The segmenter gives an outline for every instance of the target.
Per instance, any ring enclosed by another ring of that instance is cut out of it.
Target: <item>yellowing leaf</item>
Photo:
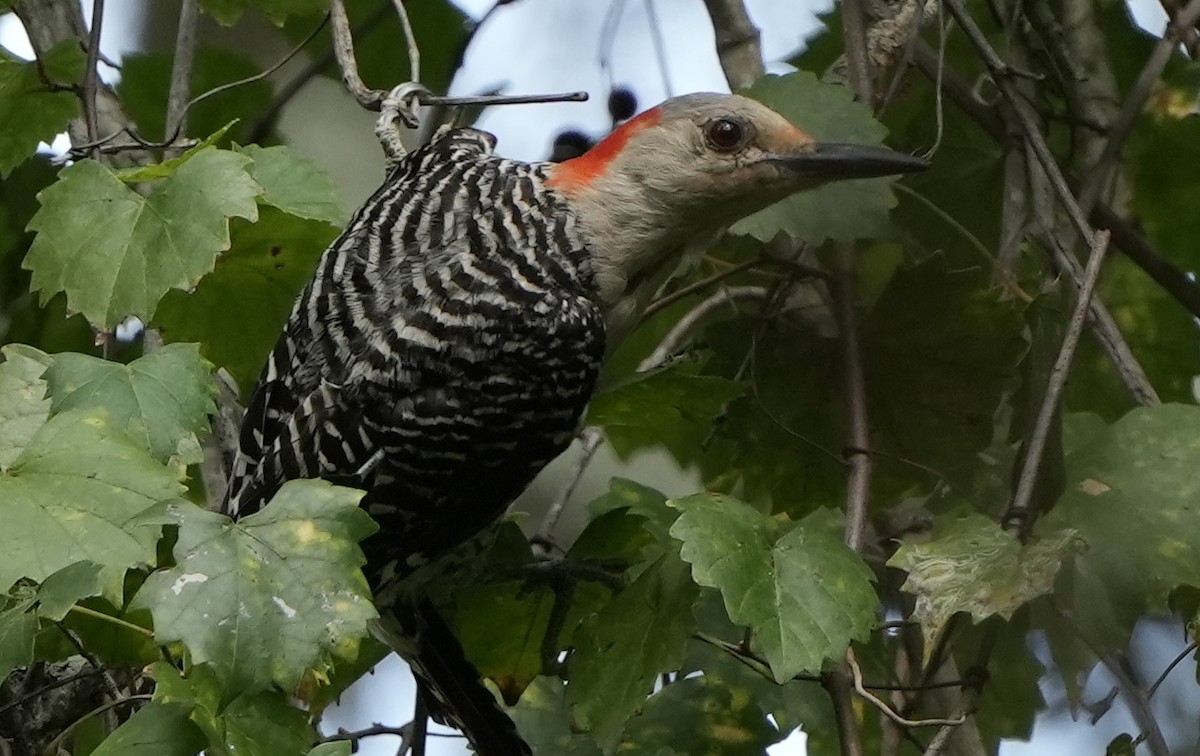
[[[1051,591],[1062,562],[1075,546],[1077,534],[1070,530],[1059,531],[1024,545],[1012,534],[1005,531],[991,519],[975,513],[950,522],[927,541],[906,540],[887,564],[910,573],[901,589],[916,596],[914,615],[921,623],[927,656],[932,652],[938,638],[952,616],[967,611],[977,623],[995,614],[1009,620],[1018,608],[1033,599]]]
[[[209,664],[230,694],[264,689],[275,684],[292,691],[307,669],[325,669],[332,655],[353,659],[367,622],[376,616],[361,569],[364,559],[357,542],[376,528],[358,505],[361,492],[318,481],[289,481],[263,510],[236,522],[182,501],[171,506],[170,515],[180,526],[175,550],[176,566],[151,574],[135,598],[134,605],[151,610],[159,642],[183,641],[196,664]]]

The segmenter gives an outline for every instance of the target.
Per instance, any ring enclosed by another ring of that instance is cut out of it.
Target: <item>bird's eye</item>
[[[741,147],[746,139],[746,127],[739,121],[728,118],[720,118],[709,122],[705,127],[705,136],[711,147],[722,152],[731,152]]]

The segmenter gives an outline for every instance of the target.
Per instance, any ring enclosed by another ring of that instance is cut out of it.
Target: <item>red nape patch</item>
[[[551,169],[548,184],[558,189],[569,192],[585,187],[606,170],[610,162],[617,156],[632,137],[641,130],[654,126],[661,120],[661,107],[656,107],[646,111],[623,124],[582,156],[559,163]]]

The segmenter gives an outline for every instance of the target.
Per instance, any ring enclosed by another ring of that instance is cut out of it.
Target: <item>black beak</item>
[[[926,169],[929,164],[927,160],[881,147],[855,144],[835,143],[817,143],[800,153],[774,158],[778,162],[797,173],[829,180],[867,178],[915,172]]]

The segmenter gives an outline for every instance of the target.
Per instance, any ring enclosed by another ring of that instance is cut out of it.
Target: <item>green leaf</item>
[[[326,223],[298,219],[273,208],[263,207],[258,223],[233,222],[231,250],[217,258],[215,270],[204,278],[193,292],[171,291],[163,299],[152,320],[167,341],[200,342],[203,355],[213,363],[228,370],[244,394],[251,391],[266,359],[278,338],[297,295],[311,277],[321,253],[338,232]]]
[[[991,519],[977,513],[944,522],[929,540],[905,539],[887,565],[909,572],[901,589],[917,597],[912,615],[920,621],[925,641],[926,663],[949,619],[959,612],[968,612],[977,623],[995,614],[1009,620],[1017,609],[1033,599],[1050,592],[1063,561],[1075,547],[1076,535],[1072,529],[1050,532],[1027,544],[1022,544],[1015,535],[1005,531]]]
[[[896,273],[864,323],[863,352],[867,357],[867,375],[871,422],[879,429],[873,441],[893,459],[880,458],[881,473],[889,477],[904,476],[901,485],[915,474],[911,461],[936,471],[962,492],[973,491],[977,455],[992,443],[996,410],[1018,381],[1018,364],[1027,351],[1026,326],[1018,304],[1002,299],[999,291],[982,282],[977,271],[957,272],[945,257],[940,256]]]
[[[54,412],[103,407],[113,421],[120,424],[162,463],[176,456],[188,464],[200,461],[199,438],[209,429],[208,415],[214,411],[215,386],[211,377],[211,366],[201,357],[196,344],[171,344],[124,365],[86,355],[69,353],[57,355],[45,378],[50,384]],[[191,450],[191,454],[180,456],[182,450]]]
[[[252,9],[259,10],[277,24],[281,24],[291,15],[310,15],[328,10],[328,4],[322,0],[201,0],[200,6],[210,15],[223,25],[230,26],[237,22],[246,11]]]
[[[37,616],[28,610],[32,604],[32,600],[26,599],[0,612],[0,681],[5,680],[14,669],[27,665],[34,660],[34,643],[39,627]]]
[[[316,739],[316,734],[306,714],[288,703],[288,693],[276,690],[232,696],[210,667],[203,666],[193,667],[185,678],[170,664],[156,662],[149,668],[156,683],[155,702],[184,706],[189,709],[189,718],[207,738],[206,753],[225,756],[305,756]]]
[[[781,232],[814,244],[821,244],[827,239],[844,241],[881,236],[890,230],[888,214],[895,201],[889,186],[892,179],[880,178],[833,183],[811,191],[796,194],[735,224],[731,229],[733,234],[749,235],[765,242],[772,240]],[[871,117],[870,109],[855,100],[849,88],[820,82],[811,72],[801,71],[782,76],[766,75],[741,93],[765,103],[818,140],[880,145],[887,130]]]
[[[607,438],[617,453],[624,458],[639,448],[663,445],[679,459],[686,459],[692,455],[711,426],[711,421],[720,415],[729,402],[745,393],[745,385],[719,377],[694,374],[696,366],[681,363],[666,369],[636,375],[621,384],[598,393],[589,404],[587,424],[603,426]]]
[[[762,756],[767,747],[781,740],[781,736],[751,699],[727,687],[720,681],[705,676],[677,681],[659,691],[649,698],[640,716],[632,720],[622,739],[621,750],[637,753],[719,754],[723,756]]]
[[[696,625],[691,610],[699,591],[689,577],[687,568],[674,553],[668,553],[657,560],[601,610],[584,621],[575,635],[576,651],[570,661],[570,683],[567,687],[567,696],[581,725],[588,729],[606,751],[616,742],[624,722],[643,702],[660,673],[678,667],[683,659],[687,641]]]
[[[46,84],[67,85],[81,81],[86,57],[77,41],[73,39],[59,44],[42,57],[41,68],[50,81],[43,81],[37,62],[22,62],[0,48],[0,153],[0,177],[6,176],[18,165],[33,155],[39,142],[51,142],[56,135],[66,130],[67,124],[79,111],[79,100],[76,94],[66,89],[54,91]]]
[[[290,705],[285,694],[279,691],[270,691],[237,697],[222,713],[225,726],[225,740],[226,752],[232,756],[305,756],[315,740],[315,733],[306,713]]]
[[[133,606],[151,609],[159,642],[183,641],[196,664],[210,664],[230,694],[264,689],[274,683],[289,691],[295,688],[306,670],[326,668],[332,655],[352,659],[369,620],[376,616],[361,569],[364,556],[356,543],[376,529],[366,514],[356,506],[362,493],[319,481],[289,481],[263,510],[236,522],[183,502],[172,505],[170,514],[180,525],[174,552],[177,566],[151,574],[135,598]]]
[[[55,416],[42,426],[5,474],[0,474],[0,504],[5,525],[0,531],[0,584],[8,585],[22,576],[41,582],[55,572],[74,563],[87,560],[100,564],[104,596],[120,605],[125,569],[155,562],[155,547],[162,528],[139,522],[137,516],[159,501],[177,496],[184,490],[173,473],[155,461],[104,415],[94,411],[70,411]]]
[[[508,712],[522,737],[530,746],[536,756],[601,756],[601,752],[591,737],[572,731],[569,711],[566,705],[564,684],[556,677],[539,677],[523,694],[519,703]]]
[[[42,293],[43,302],[58,291],[66,292],[70,309],[81,312],[95,325],[109,330],[131,314],[147,321],[163,295],[172,288],[190,288],[212,269],[218,252],[229,248],[228,217],[257,218],[255,198],[262,190],[245,171],[249,158],[209,147],[185,162],[173,176],[156,183],[146,198],[124,185],[109,169],[93,160],[81,160],[63,171],[59,180],[40,194],[42,206],[28,227],[38,233],[23,266],[32,271],[32,288]]]
[[[152,701],[115,730],[90,756],[194,756],[204,748],[206,738],[189,718],[191,707],[182,703],[167,703]]]
[[[308,752],[307,756],[351,756],[352,752],[352,746],[349,740],[323,743],[313,748]]]
[[[0,473],[5,472],[49,417],[50,400],[46,398],[47,384],[41,377],[46,370],[49,358],[43,353],[31,347],[13,344],[0,347],[0,352],[6,360],[0,364]]]
[[[262,201],[296,217],[326,222],[339,227],[346,222],[346,214],[339,197],[337,188],[327,173],[311,158],[293,152],[285,146],[263,148],[256,145],[250,145],[237,150],[253,160],[249,168],[250,175],[263,187]]]
[[[523,583],[515,582],[477,582],[465,586],[457,592],[455,599],[454,627],[467,657],[482,675],[495,682],[507,703],[514,705],[528,685],[542,670],[541,649],[555,599],[552,591],[543,586],[527,589]]]
[[[872,585],[873,575],[860,558],[837,538],[823,513],[816,513],[793,525],[779,523],[736,500],[722,495],[698,494],[673,503],[682,511],[670,533],[683,543],[681,557],[692,565],[693,578],[700,585],[720,589],[731,620],[754,631],[756,643],[771,666],[776,681],[782,683],[802,672],[818,672],[824,660],[844,652],[852,639],[865,639],[875,622],[877,600]]]
[[[1200,478],[1200,406],[1166,404],[1133,410],[1107,429],[1094,433],[1089,442],[1070,451],[1066,459],[1068,480],[1066,491],[1055,508],[1039,523],[1038,533],[1068,528],[1076,530],[1088,549],[1071,560],[1069,568],[1061,570],[1055,590],[1056,611],[1049,613],[1049,621],[1068,625],[1052,628],[1052,646],[1058,659],[1063,647],[1054,637],[1083,635],[1095,649],[1123,648],[1140,616],[1168,611],[1170,592],[1181,585],[1200,587]],[[1064,678],[1081,675],[1086,671],[1077,661],[1064,667]]]
[[[44,580],[37,593],[38,607],[38,615],[56,621],[61,621],[69,611],[80,599],[98,595],[104,590],[100,580],[101,565],[88,561],[82,561],[67,566],[50,575]]]

